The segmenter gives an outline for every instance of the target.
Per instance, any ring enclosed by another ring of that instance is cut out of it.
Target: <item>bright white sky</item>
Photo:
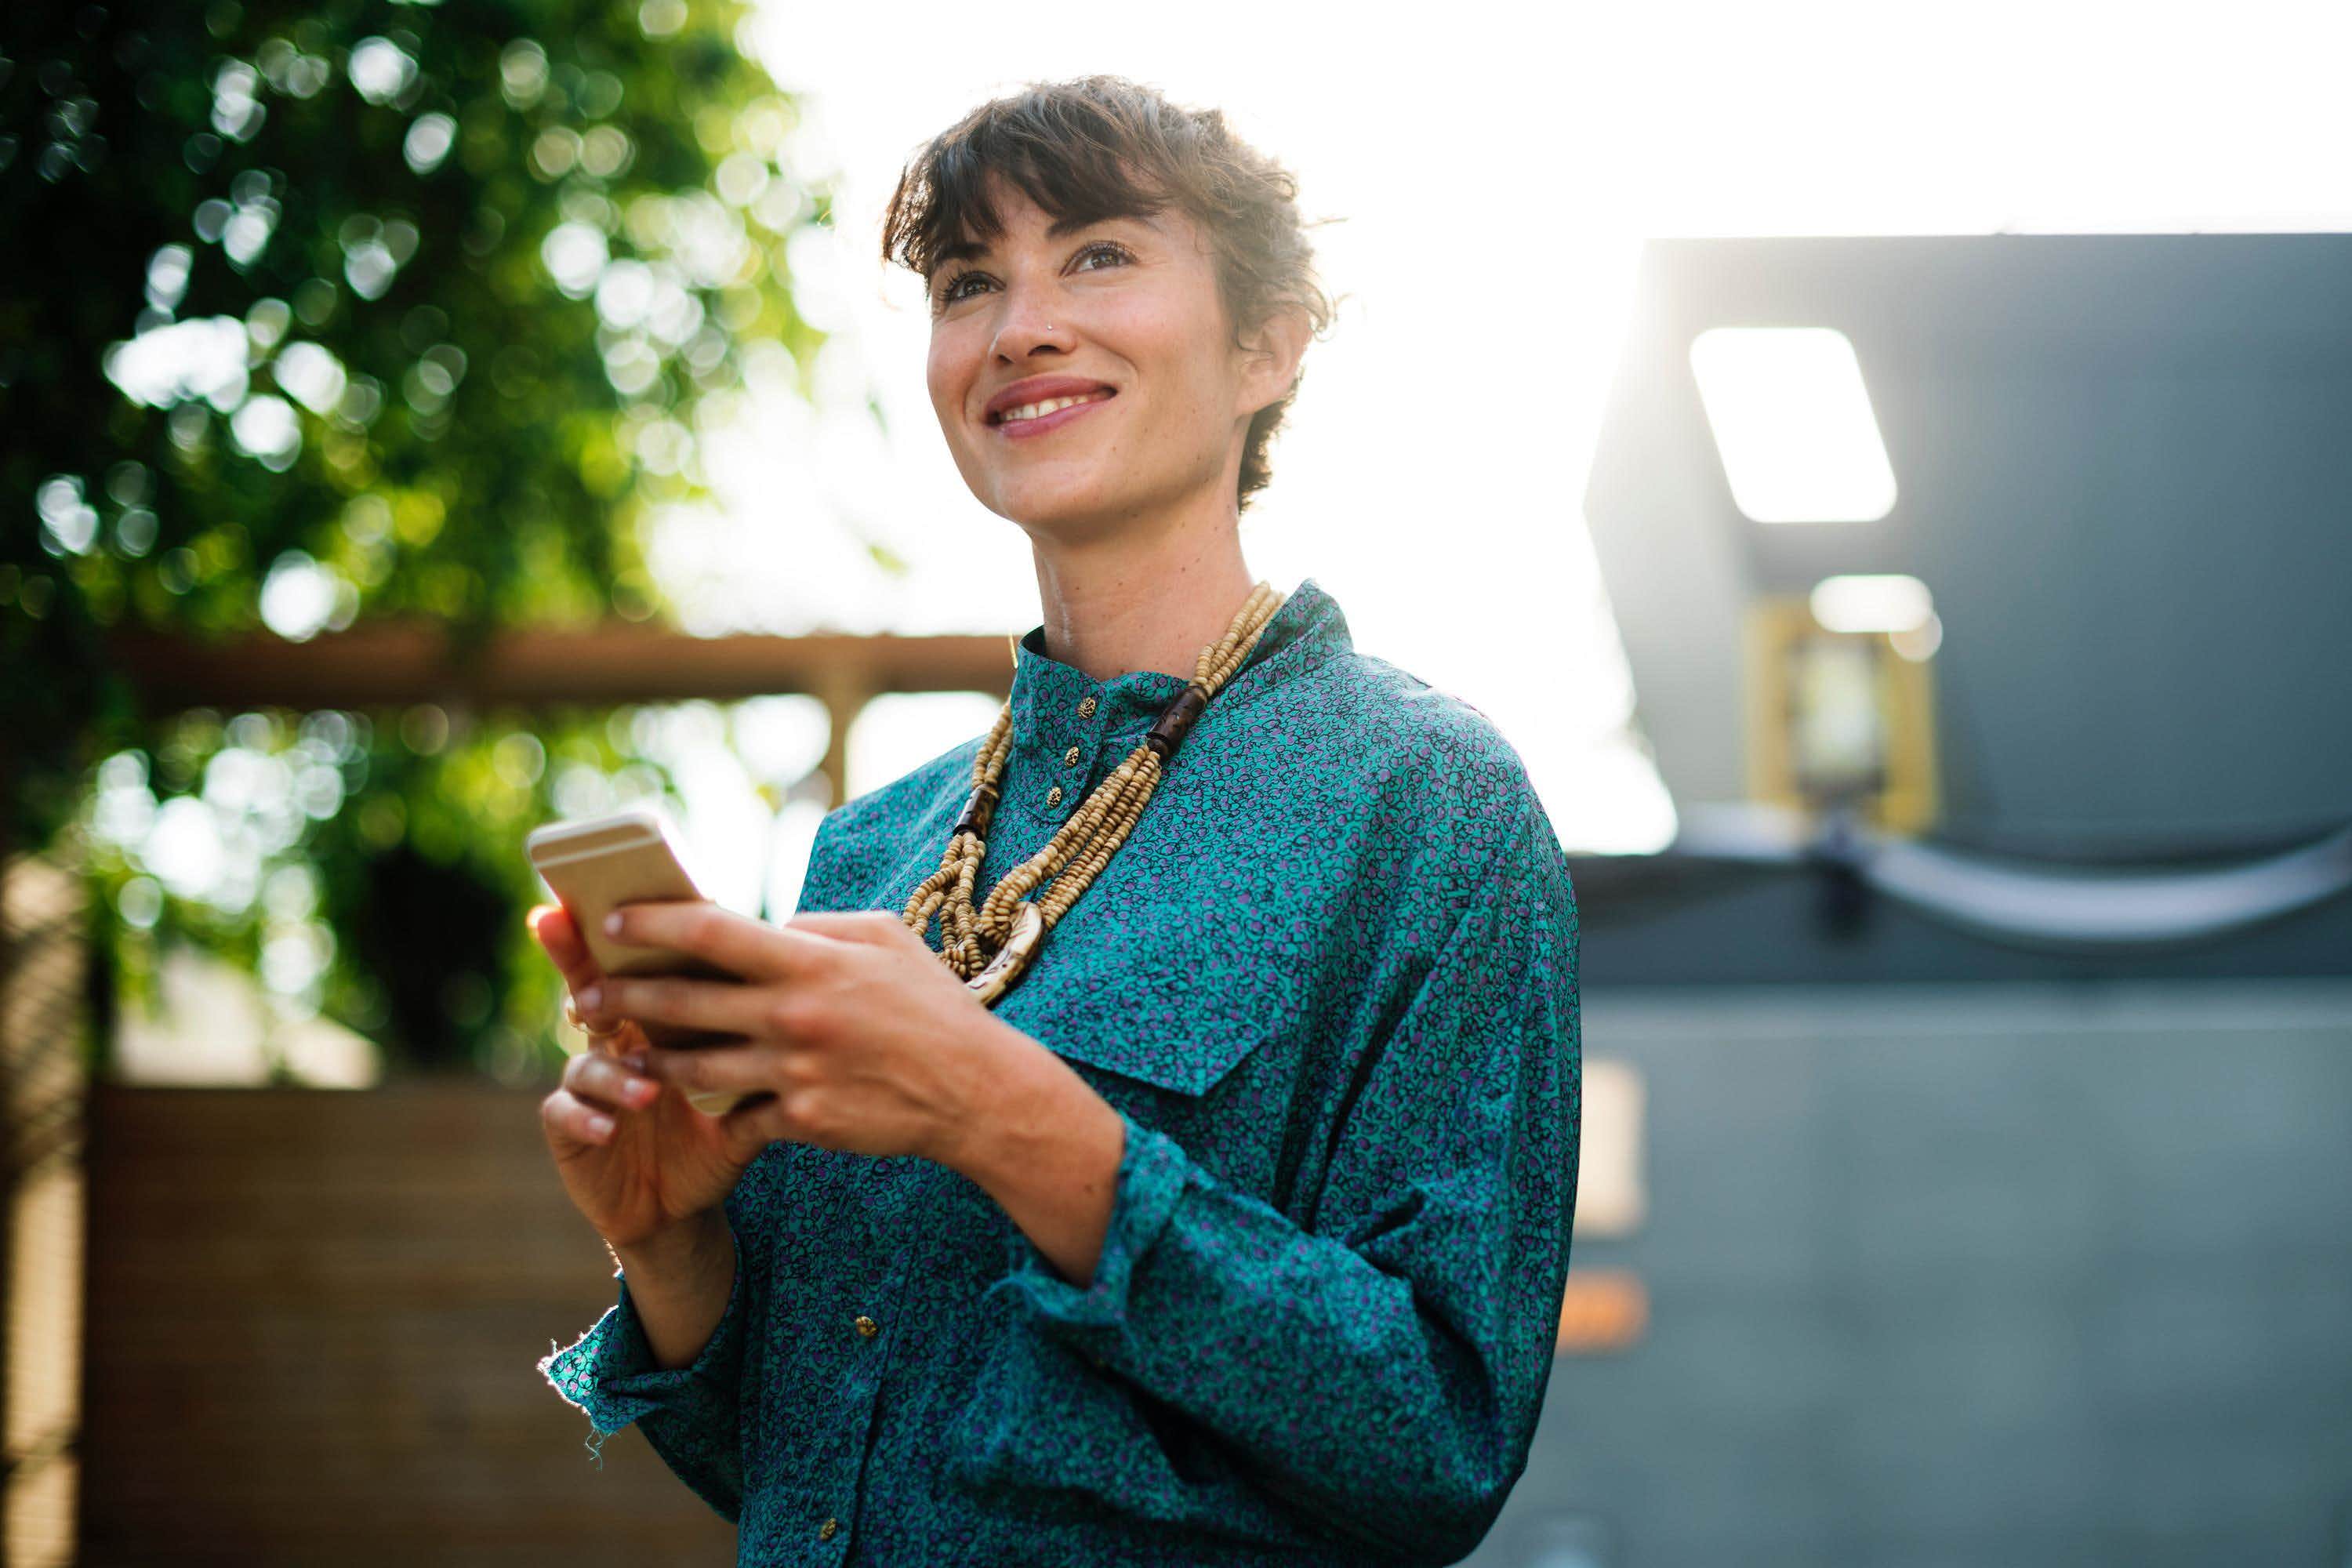
[[[1154,7],[1002,8],[909,0],[878,7],[771,0],[751,27],[752,46],[811,110],[793,153],[804,171],[836,171],[839,241],[795,247],[796,279],[814,316],[838,334],[821,365],[818,409],[768,409],[710,457],[724,504],[705,532],[674,535],[662,574],[705,627],[1020,631],[1039,619],[1026,540],[969,497],[947,456],[921,383],[927,323],[915,283],[877,260],[878,212],[907,155],[975,103],[1025,80],[1111,70],[1223,110],[1244,134],[1297,172],[1307,213],[1344,217],[1318,238],[1327,285],[1348,297],[1330,339],[1314,346],[1271,487],[1244,521],[1251,566],[1283,587],[1314,575],[1344,605],[1358,645],[1479,706],[1517,747],[1570,847],[1653,849],[1672,837],[1674,816],[1629,721],[1633,701],[1579,507],[1640,237],[1651,235],[2333,228],[2349,226],[2352,13],[2341,5],[1946,5],[1287,6],[1215,0]],[[852,743],[855,794],[980,731],[988,710],[950,700],[881,712]],[[910,581],[885,577],[862,552],[860,536],[884,541],[916,565]],[[887,415],[887,437],[854,410],[870,391]]]

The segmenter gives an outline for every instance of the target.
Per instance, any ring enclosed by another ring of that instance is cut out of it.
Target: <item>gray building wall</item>
[[[1584,1000],[1586,1053],[1631,1062],[1645,1079],[1648,1223],[1630,1239],[1577,1243],[1574,1267],[1633,1268],[1651,1297],[1649,1331],[1630,1352],[1559,1361],[1528,1467],[1495,1532],[1468,1561],[1478,1568],[1693,1565],[2168,1564],[2342,1565],[2352,1554],[2352,981],[2294,980],[1589,988]]]

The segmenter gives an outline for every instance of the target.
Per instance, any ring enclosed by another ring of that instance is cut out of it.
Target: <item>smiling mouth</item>
[[[1117,395],[1113,388],[1101,388],[1086,394],[1044,399],[991,415],[988,423],[992,426],[1018,424],[1040,418],[1067,407],[1106,400]]]

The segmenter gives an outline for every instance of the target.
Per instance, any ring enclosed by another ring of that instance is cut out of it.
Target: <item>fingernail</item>
[[[577,1005],[583,1014],[593,1012],[600,1004],[602,997],[601,984],[590,984],[578,994]]]
[[[597,1112],[588,1117],[588,1124],[592,1131],[601,1136],[611,1132],[614,1129],[614,1123],[611,1118]]]
[[[642,1051],[634,1051],[621,1058],[633,1070],[644,1074],[647,1069],[648,1060],[646,1053]]]
[[[607,934],[618,936],[621,932],[624,919],[619,911],[614,911],[607,916],[604,922],[604,928]]]

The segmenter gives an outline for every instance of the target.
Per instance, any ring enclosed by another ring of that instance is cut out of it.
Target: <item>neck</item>
[[[1238,542],[1238,518],[1229,507],[1193,524],[1122,530],[1109,537],[1073,542],[1033,536],[1046,646],[1050,656],[1102,682],[1136,670],[1152,670],[1191,680],[1201,648],[1221,638],[1255,584]]]

